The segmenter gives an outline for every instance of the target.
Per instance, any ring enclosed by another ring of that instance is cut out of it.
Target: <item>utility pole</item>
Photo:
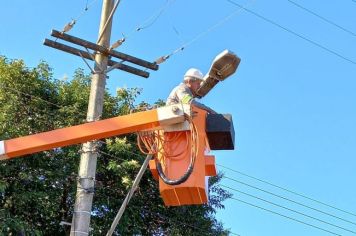
[[[102,10],[98,38],[96,43],[91,42],[65,33],[69,30],[60,31],[52,30],[51,36],[57,38],[55,41],[48,39],[43,40],[44,45],[51,47],[82,58],[93,74],[91,84],[91,88],[88,106],[87,117],[87,122],[97,121],[101,118],[103,107],[107,73],[115,69],[122,70],[148,79],[149,75],[147,69],[155,70],[159,69],[157,62],[150,62],[131,55],[116,51],[110,45],[110,41],[113,15],[121,0],[116,0],[114,5],[114,0],[103,0]],[[70,235],[73,236],[89,235],[89,229],[94,191],[98,150],[98,143],[94,141],[82,144],[81,155],[78,177],[76,197]],[[58,38],[86,49],[85,51],[56,41]],[[124,63],[127,62],[147,68],[143,70]],[[86,60],[91,60],[95,62],[94,70],[92,69]],[[0,140],[0,159],[4,156]],[[121,60],[120,63],[111,59],[116,58]]]
[[[76,197],[70,235],[76,236],[77,235],[88,235],[91,215],[92,204],[94,192],[96,169],[98,153],[97,150],[97,142],[94,141],[83,144],[80,162],[77,187]],[[108,63],[108,58],[107,54],[97,53],[95,56],[95,61],[94,74],[92,75],[91,88],[87,114],[87,122],[91,122],[97,120],[99,120],[102,114],[106,81],[106,71]],[[112,22],[112,18],[111,16],[114,5],[114,0],[103,0],[102,10],[99,31],[99,37],[98,45],[108,48],[110,47],[110,41]]]

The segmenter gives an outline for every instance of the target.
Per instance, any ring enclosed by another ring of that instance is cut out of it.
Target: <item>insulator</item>
[[[73,20],[72,21],[65,25],[64,29],[63,29],[62,33],[70,31],[72,29],[76,22],[77,21]]]
[[[123,42],[125,42],[125,38],[121,38],[123,39],[118,40],[113,44],[111,45],[110,50],[113,49],[114,49],[122,45]]]
[[[155,61],[156,64],[160,64],[166,61],[169,57],[170,56],[163,56],[159,58]]]

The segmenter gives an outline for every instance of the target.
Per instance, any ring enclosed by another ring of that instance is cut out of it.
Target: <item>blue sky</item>
[[[263,17],[264,20],[226,1],[181,0],[169,1],[167,7],[151,26],[138,32],[133,31],[139,26],[150,25],[149,18],[156,15],[167,0],[133,1],[122,0],[114,18],[112,41],[119,39],[123,32],[128,38],[119,51],[153,61],[161,56],[166,55],[205,32],[181,52],[177,53],[160,66],[160,70],[151,72],[150,78],[145,79],[119,71],[112,71],[106,87],[113,93],[119,87],[143,87],[143,94],[137,99],[153,102],[160,98],[165,99],[172,88],[180,82],[185,71],[191,67],[197,67],[206,73],[214,57],[225,48],[236,53],[242,60],[238,71],[226,81],[217,85],[202,101],[219,112],[232,114],[235,128],[237,150],[215,152],[217,163],[276,184],[339,208],[356,213],[356,168],[356,92],[356,23],[355,18],[356,4],[353,0],[319,1],[294,0],[300,5],[352,32],[348,32],[330,24],[285,0],[266,1],[250,0],[233,0]],[[55,78],[71,77],[78,66],[90,72],[80,58],[43,46],[42,40],[49,36],[51,28],[61,30],[67,22],[80,16],[70,34],[96,42],[102,1],[95,1],[86,13],[81,16],[87,0],[39,1],[12,0],[2,2],[1,13],[0,53],[12,59],[23,58],[28,66],[35,66],[43,59],[53,67]],[[218,212],[218,218],[233,232],[244,236],[265,235],[333,235],[328,233],[230,199],[226,204],[226,209]],[[259,206],[342,235],[354,234],[339,227],[356,232],[356,225],[292,203],[225,178],[223,184],[303,213],[336,226],[332,226],[238,193],[235,197]],[[285,197],[352,222],[356,222],[356,216],[335,210],[219,167],[229,177]],[[215,28],[211,27],[235,12],[234,16]]]

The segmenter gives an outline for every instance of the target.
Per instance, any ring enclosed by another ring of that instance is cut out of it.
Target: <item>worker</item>
[[[196,101],[195,99],[197,96],[196,92],[200,87],[201,82],[203,81],[203,77],[204,77],[201,71],[195,68],[190,68],[185,74],[184,76],[183,83],[181,83],[172,90],[168,98],[167,97],[166,105],[170,105],[179,103],[188,104],[192,104],[198,107],[207,111],[212,114],[216,114],[216,112],[212,109],[205,105]]]

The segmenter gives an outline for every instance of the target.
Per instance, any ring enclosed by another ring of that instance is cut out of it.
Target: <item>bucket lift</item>
[[[161,196],[167,206],[172,206],[207,203],[208,198],[205,186],[205,176],[216,176],[215,157],[207,155],[208,150],[215,150],[216,143],[209,141],[209,136],[217,139],[228,136],[229,143],[225,143],[227,149],[233,148],[233,127],[231,121],[227,121],[229,125],[228,129],[220,130],[218,134],[210,127],[206,126],[207,120],[212,119],[206,111],[193,106],[178,104],[156,109],[98,121],[17,138],[0,141],[0,160],[10,159],[34,153],[75,144],[83,143],[92,140],[135,132],[154,133],[156,143],[148,148],[152,148],[157,144],[157,150],[165,150],[156,152],[155,159],[150,161],[150,168],[153,175],[157,180],[160,175],[159,182]],[[221,116],[213,122],[226,123],[226,119],[221,121]],[[226,149],[220,145],[218,149]]]
[[[177,104],[159,108],[84,124],[8,140],[0,141],[0,160],[10,159],[47,150],[85,142],[139,131],[139,145],[144,152],[155,155],[154,159],[149,161],[149,166],[153,175],[159,182],[160,193],[166,206],[175,206],[197,204],[202,204],[208,202],[208,195],[206,185],[206,176],[216,176],[215,157],[208,154],[210,150],[229,150],[234,149],[234,130],[231,115],[209,114],[205,111],[192,105]],[[205,77],[198,92],[200,97],[205,96],[218,82],[222,81],[235,72],[240,60],[236,55],[226,50],[215,58],[209,71]]]
[[[149,166],[154,178],[159,181],[160,193],[166,206],[174,206],[198,204],[203,204],[208,202],[208,196],[206,182],[206,176],[214,176],[217,174],[215,164],[215,156],[208,154],[210,150],[234,149],[234,132],[232,120],[221,115],[209,114],[206,111],[193,106],[192,109],[193,118],[188,120],[181,124],[169,126],[164,128],[164,133],[159,135],[157,139],[161,138],[161,142],[157,143],[159,148],[155,159],[150,161]],[[207,121],[209,120],[218,123],[225,123],[225,128],[221,127],[217,129]],[[223,144],[216,140],[226,140]]]

